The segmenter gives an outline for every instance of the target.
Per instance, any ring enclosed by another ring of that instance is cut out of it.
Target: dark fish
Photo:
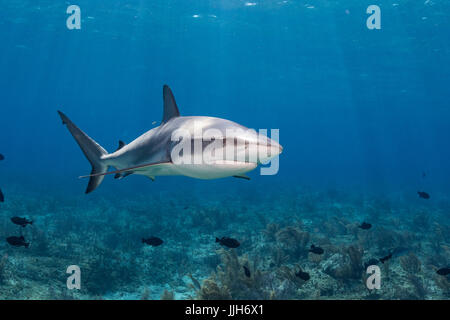
[[[193,277],[191,273],[188,274],[188,275],[190,278],[195,288],[198,288],[196,289],[201,290],[201,285],[199,281],[195,278]]]
[[[379,261],[383,263],[384,265],[384,262],[392,258],[392,253],[390,253],[390,254],[384,257],[379,259]]]
[[[16,217],[12,217],[11,220],[14,224],[19,225],[23,227],[26,227],[27,224],[33,224],[33,221],[31,220],[27,220],[26,218]]]
[[[364,222],[358,227],[364,230],[367,230],[371,228],[373,226],[369,223]]]
[[[436,271],[437,274],[444,276],[446,276],[450,274],[450,268],[448,267],[444,267],[446,268],[442,268]]]
[[[426,177],[426,173],[424,170],[422,173],[422,178],[425,178]]]
[[[397,247],[388,251],[390,251],[390,253],[386,256],[384,257],[379,259],[379,261],[383,263],[388,260],[392,258],[397,258],[405,255],[412,251],[410,250],[412,249],[405,247]]]
[[[157,237],[153,237],[153,236],[146,239],[144,238],[142,239],[142,243],[144,243],[148,245],[155,246],[153,247],[163,244],[163,240]]]
[[[406,247],[398,247],[392,250],[392,256],[396,258],[407,254],[411,251],[411,249]]]
[[[311,278],[310,277],[309,273],[305,272],[300,269],[297,273],[295,273],[296,276],[305,281],[307,281]]]
[[[371,258],[371,259],[364,263],[364,269],[366,269],[370,266],[373,265],[377,265],[379,261],[379,260],[375,258]]]
[[[311,245],[311,247],[309,251],[309,252],[320,255],[324,253],[324,250],[322,248],[318,247],[314,246],[316,245]]]
[[[1,153],[0,156],[0,161],[5,159],[5,158]]]
[[[6,240],[10,245],[19,247],[22,246],[26,247],[27,248],[29,247],[29,243],[25,242],[25,240],[23,236],[18,237],[16,236],[12,236],[7,238],[6,239]]]
[[[246,277],[250,278],[251,276],[250,270],[247,268],[249,267],[243,266],[244,272],[246,276]]]
[[[428,193],[419,191],[417,192],[419,196],[419,197],[425,199],[429,199],[430,197],[430,195]]]
[[[240,246],[240,243],[235,239],[227,237],[223,237],[220,239],[216,237],[216,241],[214,242],[218,243],[217,242],[224,246],[231,248],[236,248]]]

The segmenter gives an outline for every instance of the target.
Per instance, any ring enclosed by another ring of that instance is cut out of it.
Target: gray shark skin
[[[181,116],[171,90],[168,86],[163,85],[163,98],[164,106],[162,123],[158,126],[148,131],[128,144],[119,140],[119,147],[114,153],[109,153],[96,142],[81,130],[62,112],[58,111],[61,118],[87,158],[92,166],[91,174],[83,177],[89,177],[89,182],[85,193],[90,193],[100,185],[106,175],[115,174],[115,178],[121,179],[131,174],[137,174],[146,176],[154,180],[156,176],[181,175],[201,179],[213,179],[233,176],[248,179],[245,173],[254,169],[261,163],[265,163],[282,152],[282,147],[276,142],[265,136],[236,123],[225,119],[201,116]],[[174,155],[185,155],[192,159],[212,150],[213,154],[222,156],[212,161],[199,161],[185,162],[174,159]],[[202,135],[209,130],[215,131],[212,139]],[[227,154],[225,146],[235,148],[235,154]],[[181,142],[186,143],[188,147],[179,152]],[[115,171],[108,171],[108,167],[114,167]],[[262,147],[268,152],[261,153]],[[236,153],[241,153],[240,158]]]

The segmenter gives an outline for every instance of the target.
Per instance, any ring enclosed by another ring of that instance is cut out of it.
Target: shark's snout
[[[272,139],[272,144],[270,148],[270,154],[271,158],[273,158],[281,154],[283,150],[283,147],[279,144],[276,141],[275,143]]]
[[[272,152],[273,156],[276,156],[282,153],[283,149],[283,147],[278,143],[272,140],[271,141],[271,154]]]
[[[261,135],[260,134],[258,141],[258,158],[259,162],[264,164],[269,162],[272,159],[282,153],[283,149],[283,147],[277,142],[265,136]]]

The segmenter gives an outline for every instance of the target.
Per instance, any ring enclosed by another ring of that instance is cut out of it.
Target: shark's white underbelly
[[[177,164],[167,163],[153,166],[135,171],[136,174],[144,175],[150,177],[161,176],[180,175],[200,179],[214,179],[228,177],[237,175],[241,175],[256,168],[257,164],[255,163],[241,162],[222,160],[209,164]]]

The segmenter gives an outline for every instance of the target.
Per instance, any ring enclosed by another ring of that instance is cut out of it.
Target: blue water
[[[323,229],[332,208],[338,207],[347,225],[369,218],[368,207],[380,214],[372,216],[373,233],[389,232],[414,234],[415,252],[422,264],[419,278],[429,284],[411,296],[381,292],[379,298],[448,298],[448,278],[435,278],[434,268],[450,263],[449,237],[450,150],[449,146],[450,2],[442,0],[422,1],[376,0],[381,9],[381,30],[368,30],[366,8],[375,1],[291,1],[120,1],[78,0],[74,2],[13,0],[0,3],[0,151],[6,158],[0,164],[0,185],[6,200],[0,207],[0,236],[18,232],[8,219],[17,213],[36,219],[34,226],[24,229],[37,245],[38,234],[47,234],[48,248],[45,254],[36,249],[12,248],[5,243],[0,244],[0,255],[7,252],[9,261],[41,256],[63,261],[57,264],[61,275],[57,282],[44,272],[36,281],[29,273],[15,274],[7,264],[7,276],[1,298],[47,298],[39,293],[53,285],[52,293],[64,294],[66,264],[77,264],[74,258],[52,250],[53,246],[76,244],[77,250],[89,252],[95,245],[148,261],[157,248],[142,248],[139,238],[150,230],[167,240],[166,265],[160,268],[174,270],[161,279],[151,272],[94,292],[78,291],[74,297],[138,298],[141,293],[129,288],[152,286],[150,298],[158,298],[164,287],[178,298],[196,297],[196,291],[181,290],[187,274],[178,274],[173,229],[188,235],[180,240],[194,253],[185,257],[186,268],[200,280],[207,278],[220,262],[214,241],[216,234],[240,236],[254,231],[254,237],[237,255],[263,256],[261,246],[277,246],[276,240],[263,240],[258,215],[285,228],[300,222],[314,240],[327,239],[335,245],[353,245],[352,231],[342,231],[342,242]],[[274,176],[259,176],[259,170],[249,173],[250,181],[229,178],[211,181],[196,180],[185,177],[157,177],[155,182],[135,175],[119,181],[108,177],[94,193],[83,195],[87,182],[76,177],[90,172],[90,166],[57,115],[56,109],[65,112],[77,125],[110,152],[117,148],[118,140],[130,142],[162,119],[162,84],[170,84],[182,115],[205,115],[229,119],[254,129],[279,129],[284,152],[280,155],[280,171]],[[363,298],[368,292],[359,281],[353,280],[346,290],[323,296],[308,294],[280,293],[279,298]],[[284,263],[290,268],[302,263],[319,274],[331,253],[318,263],[303,255],[294,255]],[[81,7],[81,30],[66,29],[66,9],[71,3]],[[214,216],[231,215],[204,227],[179,220],[202,214],[205,210]],[[195,250],[203,250],[218,260],[209,267],[194,267]],[[372,249],[358,232],[356,239],[366,252],[382,256],[391,249],[389,244]],[[114,248],[101,235],[111,233],[108,227],[125,234]],[[235,289],[230,298],[269,298]],[[305,198],[316,208],[316,214],[302,213]],[[390,281],[401,287],[415,281],[404,276]],[[417,229],[416,215],[430,221],[426,229]],[[318,276],[305,285],[313,293],[322,278]],[[276,268],[264,263],[257,269],[275,275]],[[29,289],[15,293],[12,289],[14,280]],[[417,190],[431,193],[430,201],[417,198]],[[123,243],[138,238],[131,253]],[[425,243],[437,243],[434,253]],[[73,229],[67,225],[79,222],[83,226]],[[139,207],[138,213],[127,212],[130,207]],[[133,272],[125,265],[124,275]],[[137,230],[124,227],[135,223]],[[434,229],[440,225],[443,235]],[[154,227],[156,215],[160,226]]]

